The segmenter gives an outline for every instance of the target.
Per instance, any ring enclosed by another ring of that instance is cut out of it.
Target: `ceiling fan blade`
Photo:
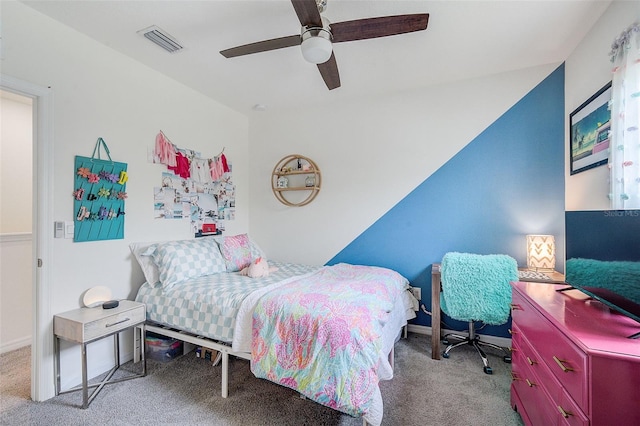
[[[299,45],[300,45],[301,41],[300,35],[294,35],[290,36],[256,42],[220,51],[221,54],[227,58],[262,52]]]
[[[327,87],[330,90],[340,87],[340,79],[336,60],[333,52],[330,59],[324,63],[318,64],[318,68]]]
[[[408,14],[406,15],[388,16],[347,21],[329,24],[333,37],[332,42],[344,42],[388,36],[418,31],[427,29],[429,14]]]
[[[322,19],[315,0],[292,0],[292,4],[295,10],[299,20],[302,26],[313,27],[322,27]]]

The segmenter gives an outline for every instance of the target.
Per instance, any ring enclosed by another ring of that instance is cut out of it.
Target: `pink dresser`
[[[511,402],[513,408],[519,412],[525,424],[538,426],[557,425],[616,425],[640,425],[640,339],[628,339],[627,336],[640,332],[640,324],[624,316],[611,311],[605,305],[589,298],[577,290],[559,293],[554,291],[567,285],[517,282],[513,284],[512,320],[512,369]]]

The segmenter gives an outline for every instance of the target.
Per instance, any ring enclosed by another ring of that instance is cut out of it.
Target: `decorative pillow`
[[[256,242],[252,239],[250,235],[246,234],[248,235],[249,243],[251,254],[251,259],[254,260],[260,257],[266,258],[266,254]],[[224,239],[229,237],[219,235],[220,236],[209,237],[215,239],[219,246],[223,243]]]
[[[225,260],[227,272],[236,272],[241,270],[250,265],[252,261],[252,253],[250,241],[247,234],[240,234],[240,235],[224,237],[223,239],[218,241],[221,253]]]
[[[166,291],[176,284],[190,279],[212,274],[226,272],[226,264],[214,239],[206,238],[166,242],[157,244],[148,250],[147,254],[152,256],[159,271],[159,280]]]
[[[260,257],[266,258],[265,254],[262,250],[253,239],[249,236],[249,241],[251,253],[252,260],[254,260]]]
[[[150,284],[155,284],[159,282],[159,271],[157,266],[150,255],[146,254],[150,249],[153,246],[158,242],[142,242],[140,243],[131,243],[129,246],[131,251],[141,268],[146,281]]]

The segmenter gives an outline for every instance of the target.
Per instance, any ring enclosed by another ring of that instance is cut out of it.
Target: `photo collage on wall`
[[[195,236],[220,235],[225,229],[225,220],[235,220],[235,186],[232,181],[231,165],[222,151],[216,156],[208,158],[202,156],[200,152],[180,148],[170,142],[162,131],[157,135],[154,149],[150,151],[149,162],[167,165],[167,170],[162,173],[160,186],[154,188],[154,218],[159,219],[176,219],[189,220]]]

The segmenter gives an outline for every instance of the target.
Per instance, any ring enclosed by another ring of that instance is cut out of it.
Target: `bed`
[[[219,351],[222,359],[222,397],[228,396],[228,364],[230,355],[249,360],[253,375],[293,389],[312,400],[355,417],[362,417],[365,424],[380,425],[383,414],[383,404],[378,382],[393,378],[393,347],[407,321],[415,316],[414,303],[407,280],[396,272],[385,268],[357,265],[312,266],[269,261],[270,271],[267,277],[251,278],[241,273],[253,260],[264,257],[264,252],[245,234],[228,237],[213,237],[157,243],[132,244],[130,248],[143,269],[146,280],[137,293],[136,300],[145,304],[147,311],[147,330]]]

